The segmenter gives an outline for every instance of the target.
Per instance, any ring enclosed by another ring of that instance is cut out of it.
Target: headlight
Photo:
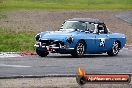
[[[40,37],[40,34],[38,34],[35,36],[36,40],[37,41],[38,41]]]
[[[70,36],[67,40],[67,42],[71,44],[73,42],[73,38],[71,37]]]

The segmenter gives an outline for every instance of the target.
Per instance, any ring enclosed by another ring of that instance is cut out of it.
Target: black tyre
[[[36,49],[36,53],[41,57],[46,57],[49,53],[49,52]]]
[[[108,52],[106,53],[110,56],[116,56],[119,52],[120,49],[119,44],[116,40],[113,44],[112,49]]]
[[[81,40],[77,43],[77,44],[74,50],[71,54],[73,57],[81,57],[85,54],[86,46],[85,42]]]

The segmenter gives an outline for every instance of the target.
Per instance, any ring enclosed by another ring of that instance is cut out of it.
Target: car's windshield
[[[80,30],[85,31],[86,29],[86,23],[81,22],[77,21],[66,21],[66,23],[65,21],[63,25],[60,30],[60,31],[63,30],[69,31],[73,29],[74,30]]]
[[[95,25],[91,23],[89,23],[91,24],[87,23],[87,31],[90,31],[88,32],[93,33],[95,29]]]

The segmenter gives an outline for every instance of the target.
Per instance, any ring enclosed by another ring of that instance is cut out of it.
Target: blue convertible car
[[[72,19],[66,20],[62,25],[58,31],[49,31],[38,33],[36,36],[36,44],[34,45],[36,48],[36,52],[39,56],[44,57],[48,55],[50,53],[48,52],[55,53],[66,54],[70,54],[74,57],[81,57],[85,54],[97,54],[106,53],[111,56],[115,56],[118,54],[119,50],[123,48],[125,46],[126,40],[125,35],[120,33],[111,33],[106,26],[103,21],[99,20],[100,19],[82,18],[74,18]]]

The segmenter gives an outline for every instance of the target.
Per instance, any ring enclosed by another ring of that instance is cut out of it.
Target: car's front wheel
[[[41,57],[45,57],[50,53],[48,51],[44,51],[36,49],[36,53]]]
[[[73,57],[82,57],[84,55],[86,47],[86,45],[84,41],[80,40],[77,44],[74,50],[71,54]]]
[[[110,56],[115,56],[119,53],[120,47],[119,49],[119,44],[116,40],[113,44],[112,49],[108,52],[106,53]]]

